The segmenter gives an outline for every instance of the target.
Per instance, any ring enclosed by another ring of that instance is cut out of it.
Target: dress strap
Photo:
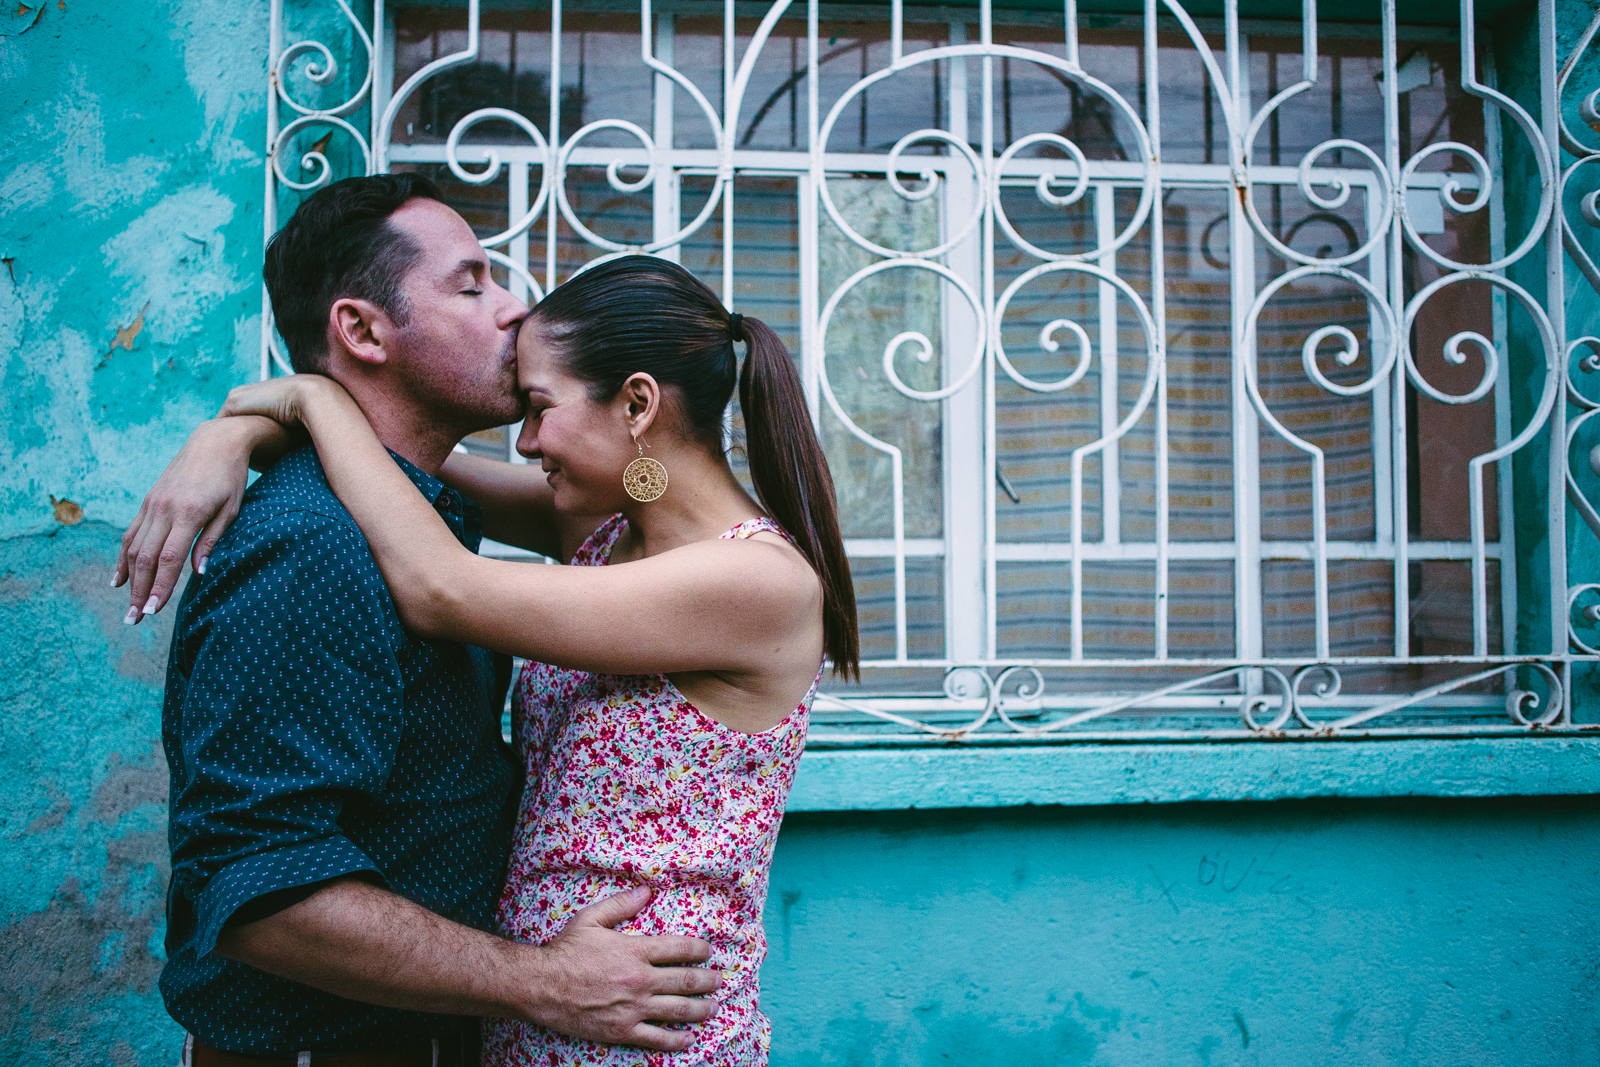
[[[608,562],[610,554],[616,542],[627,527],[626,517],[620,512],[611,516],[597,527],[574,554],[571,564],[578,566],[603,566]]]
[[[627,527],[627,521],[623,513],[617,513],[601,523],[578,550],[571,561],[573,565],[604,566],[607,562],[616,542]],[[782,537],[792,545],[799,547],[794,538],[773,520],[765,516],[757,516],[740,523],[719,536],[722,540],[747,539],[759,533],[773,533]]]
[[[773,533],[782,537],[792,545],[798,546],[794,538],[773,520],[765,516],[759,516],[740,523],[721,535],[720,539],[726,540],[735,539],[741,540],[749,538],[759,533]]]

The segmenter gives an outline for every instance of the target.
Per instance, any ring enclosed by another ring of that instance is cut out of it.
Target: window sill
[[[1571,734],[1490,738],[1186,744],[1023,745],[976,748],[889,748],[810,751],[803,756],[787,809],[797,811],[922,809],[1055,805],[1072,806],[1336,797],[1557,795],[1600,793],[1600,737],[1575,737]]]

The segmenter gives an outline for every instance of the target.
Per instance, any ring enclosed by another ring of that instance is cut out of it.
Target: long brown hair
[[[639,254],[611,260],[583,272],[557,288],[538,304],[529,320],[540,328],[574,376],[588,383],[591,398],[601,403],[613,399],[631,374],[647,373],[677,393],[692,434],[720,445],[723,417],[737,380],[752,481],[764,508],[792,537],[821,580],[824,596],[824,651],[841,677],[859,676],[859,642],[853,585],[838,522],[835,493],[827,461],[812,426],[800,378],[782,341],[768,325],[748,316],[730,316],[710,289],[676,263]],[[748,352],[740,370],[734,345],[742,339]]]

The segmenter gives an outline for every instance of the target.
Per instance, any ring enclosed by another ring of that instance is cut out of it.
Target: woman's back
[[[663,675],[606,675],[529,663],[517,685],[518,749],[528,775],[498,921],[502,933],[523,942],[546,943],[556,936],[576,911],[614,892],[645,882],[656,890],[651,905],[619,929],[638,934],[671,933],[702,937],[715,947],[710,966],[723,972],[716,1017],[696,1027],[696,1044],[674,1062],[747,1065],[765,1063],[770,1028],[758,1005],[758,973],[766,948],[761,920],[773,847],[804,741],[814,689],[774,728],[748,735],[705,716]],[[662,1063],[661,1054],[579,1041],[530,1025],[497,1019],[485,1025],[486,1064]],[[603,566],[627,522],[618,514],[598,528],[572,560],[578,566]],[[724,539],[782,530],[768,519],[753,519],[727,532]]]

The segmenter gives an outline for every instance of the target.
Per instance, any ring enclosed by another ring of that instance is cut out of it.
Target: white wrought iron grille
[[[956,7],[720,2],[411,6],[273,0],[265,230],[304,193],[342,175],[409,167],[440,177],[515,290],[530,299],[609,255],[674,257],[720,288],[727,305],[771,321],[795,351],[833,467],[862,606],[865,683],[821,698],[812,743],[1300,738],[1576,730],[1571,686],[1600,655],[1600,584],[1568,580],[1568,506],[1600,535],[1569,454],[1600,405],[1582,387],[1600,367],[1600,339],[1567,340],[1566,253],[1599,289],[1587,243],[1597,197],[1567,180],[1599,157],[1597,98],[1563,96],[1600,19],[1557,68],[1554,0],[1539,4],[1537,72],[1520,71],[1521,100],[1504,92],[1470,0],[1452,27],[1405,26],[1388,0],[1371,25],[1319,25],[1313,0],[1290,22],[1191,17],[1175,0],[1147,0],[1142,16]],[[288,371],[264,314],[262,375]],[[514,459],[513,429],[471,443]]]

